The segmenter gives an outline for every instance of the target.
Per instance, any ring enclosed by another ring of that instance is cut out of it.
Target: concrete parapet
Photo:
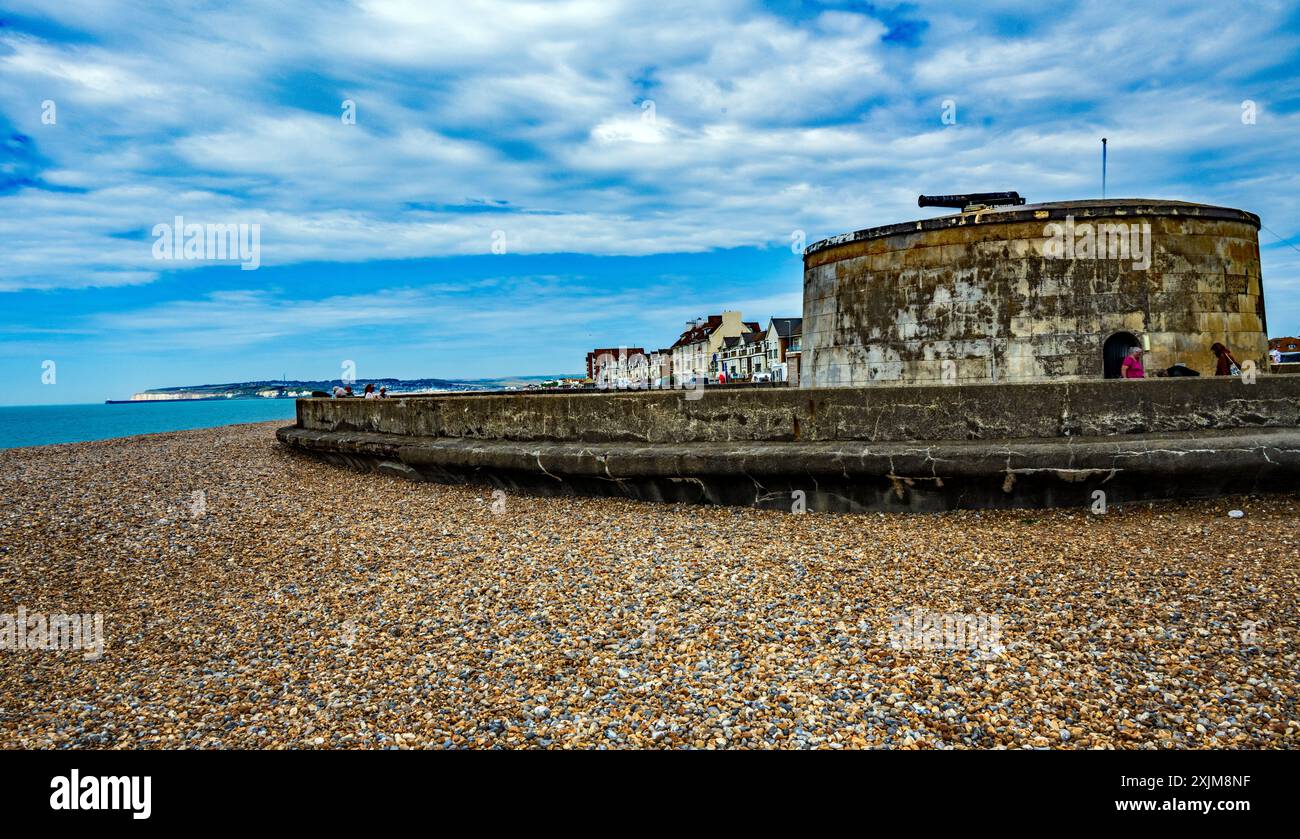
[[[297,424],[277,432],[282,443],[358,469],[378,469],[413,479],[486,483],[514,490],[791,508],[794,493],[803,492],[808,509],[861,510],[1087,504],[1099,488],[1111,503],[1267,489],[1293,490],[1300,482],[1300,378],[1260,376],[1254,385],[1228,379],[1061,382],[1010,385],[878,386],[857,389],[720,391],[689,400],[682,392],[594,393],[540,397],[515,393],[491,397],[442,396],[385,400],[299,400]]]

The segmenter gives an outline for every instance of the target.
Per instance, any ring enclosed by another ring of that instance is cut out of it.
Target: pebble
[[[1113,506],[1104,518],[1080,509],[860,515],[804,513],[507,494],[503,510],[488,487],[415,484],[385,475],[359,473],[288,452],[273,440],[274,424],[256,424],[0,452],[0,612],[103,612],[107,644],[101,659],[88,662],[79,652],[0,651],[0,748],[701,748],[1296,748],[1300,501],[1293,495],[1239,496],[1208,501]],[[892,617],[913,612],[997,616],[1000,642],[986,650],[903,648],[888,641]],[[1249,529],[1213,528],[1225,506],[1251,514]]]

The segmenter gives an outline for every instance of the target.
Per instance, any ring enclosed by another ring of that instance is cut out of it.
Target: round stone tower
[[[1241,210],[1174,201],[1113,199],[992,208],[863,230],[814,243],[805,251],[802,387],[865,385],[872,383],[997,382],[1114,377],[1128,348],[1139,345],[1148,374],[1180,362],[1204,376],[1214,374],[1213,342],[1226,344],[1240,363],[1249,360],[1266,371],[1267,338],[1258,248],[1259,217]]]

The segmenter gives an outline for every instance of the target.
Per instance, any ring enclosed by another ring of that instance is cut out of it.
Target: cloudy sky
[[[8,1],[0,26],[0,403],[93,402],[151,387],[268,378],[333,378],[353,359],[359,376],[479,377],[577,372],[592,345],[668,346],[690,317],[738,307],[749,320],[800,314],[801,268],[791,242],[917,217],[917,194],[1016,188],[1032,202],[1099,196],[1099,137],[1110,138],[1109,195],[1179,199],[1240,207],[1258,213],[1270,333],[1300,334],[1300,11],[1295,3],[801,3],[711,2],[342,0],[162,3],[145,0]],[[155,227],[179,216],[194,224],[260,224],[260,267],[155,258]],[[57,362],[57,385],[41,385],[42,361]],[[945,99],[954,103],[956,123],[943,122]]]

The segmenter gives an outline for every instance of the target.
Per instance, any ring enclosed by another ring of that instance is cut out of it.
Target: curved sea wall
[[[1210,345],[1222,341],[1242,361],[1249,359],[1266,370],[1267,341],[1258,244],[1259,217],[1241,210],[1175,201],[1113,199],[1053,203],[982,210],[863,230],[815,243],[805,251],[802,384],[811,387],[952,381],[995,382],[1100,378],[1107,373],[1107,350],[1120,355],[1131,343],[1143,346],[1148,371],[1181,362],[1205,375],[1215,371]]]
[[[1300,486],[1300,377],[1260,376],[1253,385],[1236,378],[1060,382],[1000,385],[877,386],[856,388],[675,391],[415,397],[385,400],[299,399],[297,424],[277,431],[281,443],[355,469],[376,469],[416,480],[481,483],[513,491],[620,496],[642,499],[747,505],[789,510],[803,503],[810,510],[939,510],[957,507],[1029,507],[1093,503],[1100,488],[1110,503],[1261,490],[1291,490]]]

